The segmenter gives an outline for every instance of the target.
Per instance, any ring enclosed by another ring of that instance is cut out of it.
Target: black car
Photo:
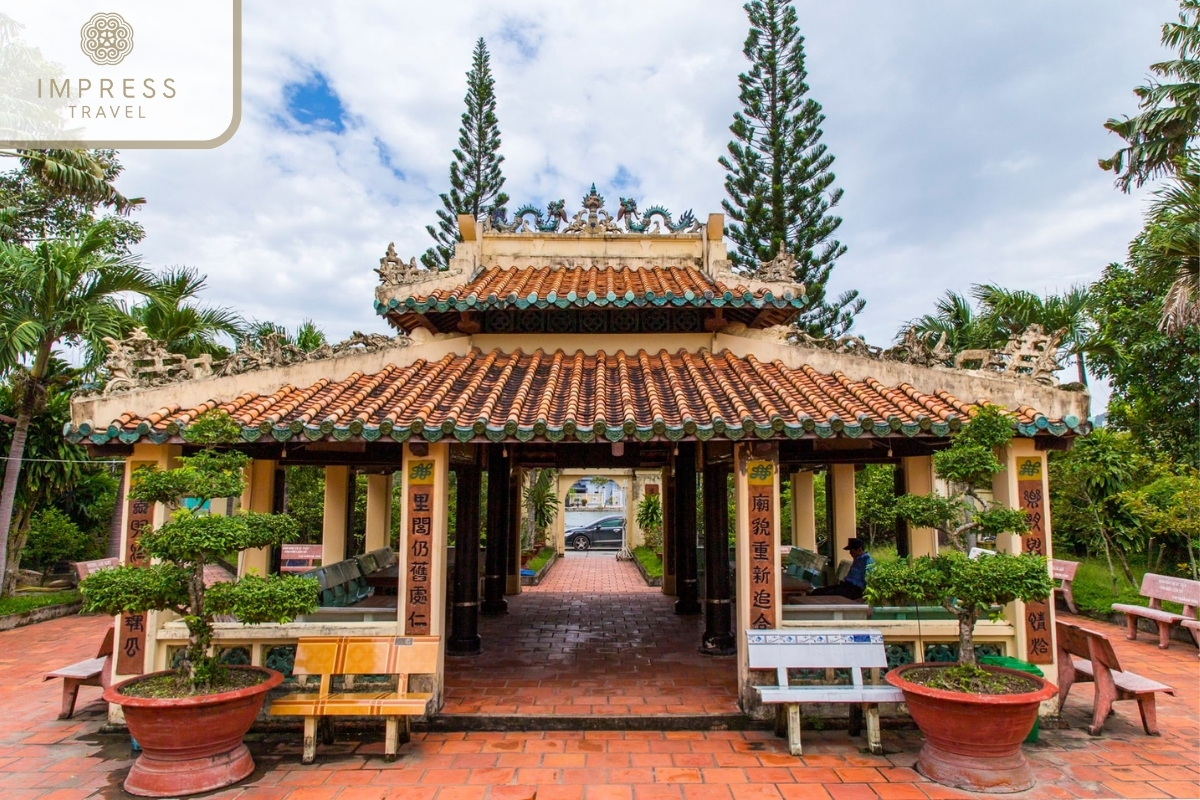
[[[624,518],[619,516],[608,516],[595,521],[585,526],[570,529],[565,532],[565,543],[568,548],[583,551],[593,548],[600,549],[619,549],[623,546],[626,522]]]

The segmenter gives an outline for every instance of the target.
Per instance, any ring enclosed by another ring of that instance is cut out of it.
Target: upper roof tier
[[[415,258],[403,262],[390,244],[377,270],[382,281],[376,292],[376,311],[405,333],[420,327],[439,333],[678,333],[719,331],[734,321],[755,329],[790,323],[808,304],[804,286],[795,282],[795,260],[784,251],[752,272],[733,273],[723,242],[724,215],[712,214],[703,225],[687,211],[677,220],[661,206],[639,212],[635,203],[622,197],[616,218],[609,215],[593,186],[575,217],[568,221],[561,201],[549,204],[545,215],[531,206],[521,207],[512,221],[501,215],[478,221],[466,215],[459,216],[460,241],[447,271],[420,268]]]

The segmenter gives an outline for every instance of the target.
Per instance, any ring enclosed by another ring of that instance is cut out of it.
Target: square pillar
[[[447,538],[449,492],[449,444],[416,442],[404,446],[402,461],[402,481],[407,493],[401,511],[401,539],[397,555],[400,584],[398,596],[398,634],[408,636],[428,635],[442,637],[437,668],[431,688],[434,710],[441,708],[446,634]]]
[[[745,631],[778,628],[782,613],[779,580],[781,565],[779,546],[779,479],[776,447],[772,446],[737,444],[734,448],[734,476],[736,523],[736,547],[737,637],[739,696],[743,711],[749,715],[760,709],[759,697],[751,685]]]
[[[853,464],[830,464],[828,473],[826,486],[829,508],[828,522],[830,529],[830,539],[831,557],[829,562],[831,583],[836,583],[835,578],[839,561],[848,560],[847,555],[844,549],[849,539],[857,535],[856,497],[855,490],[855,468]]]
[[[1033,439],[1015,438],[997,454],[1005,469],[993,477],[993,495],[997,503],[1027,512],[1030,523],[1030,531],[1024,535],[998,534],[996,545],[998,551],[1016,554],[1029,551],[1052,559],[1050,510],[1046,453],[1037,450]],[[1016,657],[1041,666],[1048,680],[1057,684],[1056,654],[1054,636],[1055,609],[1052,597],[1044,601],[1026,603],[1015,601],[1006,608],[1006,616],[1016,629],[1017,650]],[[1054,713],[1054,702],[1048,700],[1042,707],[1042,713]]]
[[[350,466],[326,466],[325,470],[322,536],[322,564],[327,566],[345,559],[347,554],[346,548],[347,524],[349,517],[348,501],[352,478]]]
[[[814,473],[810,471],[801,471],[791,474],[792,522],[792,545],[813,552],[817,552],[817,544],[815,520]]]
[[[915,495],[926,495],[934,493],[934,477],[932,457],[928,456],[902,457],[901,462],[905,484],[905,493]],[[935,529],[908,526],[909,554],[913,557],[928,555],[936,555],[938,551],[938,535]]]
[[[112,683],[153,671],[158,648],[156,633],[163,624],[175,617],[171,612],[148,611],[143,613],[124,613],[114,618],[115,633],[112,666]],[[158,527],[167,521],[167,510],[160,502],[152,504],[133,500],[127,492],[121,508],[120,560],[122,564],[135,565],[149,563],[137,543],[142,531],[146,526]],[[156,467],[163,470],[178,466],[176,460],[183,450],[179,445],[136,444],[132,454],[125,462],[124,485],[132,488],[134,472],[143,467]],[[111,724],[125,724],[120,706],[110,704],[108,716]]]
[[[393,478],[392,474],[372,474],[367,476],[367,500],[365,516],[365,551],[369,552],[389,546],[391,539],[391,533]]]
[[[246,486],[241,499],[241,510],[262,513],[273,513],[275,506],[275,473],[278,463],[274,460],[256,460],[251,461],[246,470]],[[265,576],[270,573],[271,547],[241,551],[238,558],[238,577],[250,574]],[[218,513],[215,508],[212,513]]]

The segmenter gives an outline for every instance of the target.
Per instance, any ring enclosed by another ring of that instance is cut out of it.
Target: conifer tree
[[[794,8],[784,0],[754,0],[744,5],[751,25],[743,50],[752,67],[739,76],[741,111],[735,113],[728,155],[718,159],[727,172],[725,184],[729,198],[722,203],[730,222],[725,232],[735,245],[730,257],[736,266],[751,270],[776,257],[782,245],[796,260],[796,279],[805,285],[811,304],[796,324],[813,336],[837,336],[846,332],[865,303],[854,290],[846,292],[830,303],[825,289],[836,260],[847,248],[833,237],[842,220],[830,213],[841,199],[842,189],[834,189],[833,157],[821,142],[823,115],[820,104],[808,96],[804,49]]]
[[[455,244],[460,240],[457,222],[457,214],[467,214],[475,218],[494,209],[502,211],[509,198],[502,190],[505,180],[500,169],[504,158],[499,153],[501,140],[496,113],[496,100],[488,50],[483,37],[476,42],[471,69],[467,73],[466,109],[462,116],[457,149],[452,150],[453,158],[450,167],[450,192],[440,196],[444,208],[437,212],[438,223],[425,228],[437,243],[422,255],[421,259],[426,269],[445,270],[453,256]]]

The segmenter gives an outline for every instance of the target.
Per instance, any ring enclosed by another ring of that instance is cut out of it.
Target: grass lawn
[[[1076,605],[1081,612],[1107,616],[1112,613],[1111,606],[1115,603],[1147,606],[1149,601],[1140,595],[1138,590],[1142,577],[1147,570],[1144,565],[1131,564],[1131,569],[1138,583],[1131,586],[1124,577],[1119,566],[1116,566],[1118,594],[1114,598],[1112,584],[1105,560],[1088,557],[1081,559],[1072,587]],[[1166,603],[1163,608],[1169,608],[1175,604]],[[1066,560],[1075,560],[1072,556]],[[1170,610],[1180,610],[1176,607]]]
[[[542,547],[526,564],[524,568],[537,572],[547,563],[554,554],[555,550],[551,547]]]
[[[645,546],[638,546],[633,549],[633,553],[648,575],[652,578],[661,578],[663,573],[663,565],[655,551]]]
[[[38,608],[72,603],[81,599],[80,592],[73,590],[17,596],[0,599],[0,616],[27,612]]]

